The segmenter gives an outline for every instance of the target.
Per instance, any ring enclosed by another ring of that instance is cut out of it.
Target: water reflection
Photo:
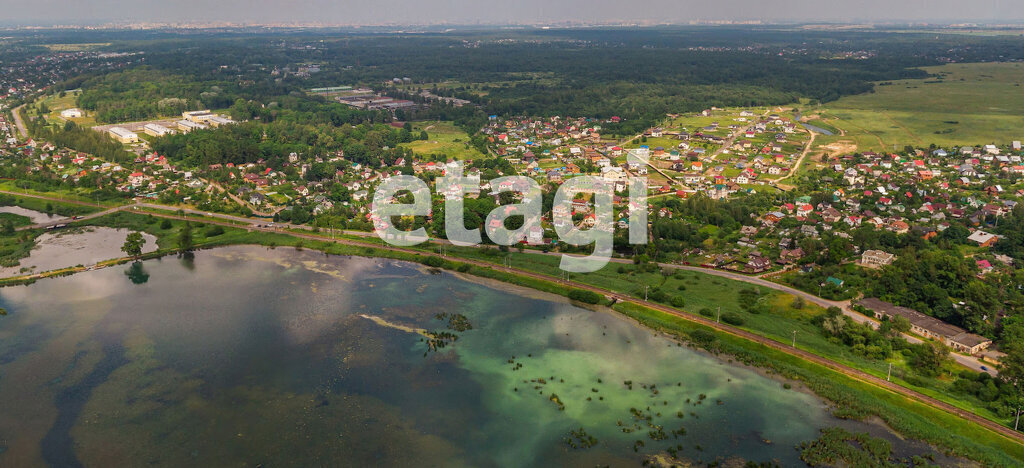
[[[194,271],[195,267],[195,255],[193,251],[187,251],[179,253],[178,257],[182,266],[190,271]]]
[[[721,459],[800,464],[796,444],[817,437],[817,429],[836,423],[820,400],[749,370],[688,349],[614,315],[510,293],[460,279],[448,273],[428,274],[417,265],[385,260],[326,256],[313,252],[239,247],[197,252],[192,258],[135,262],[126,269],[107,269],[0,290],[0,304],[15,312],[0,322],[0,445],[0,465],[110,466],[337,465],[443,465],[502,466],[639,464],[643,456],[673,449],[681,459],[706,462]],[[573,448],[565,441],[581,428],[598,441],[592,448]],[[429,353],[429,338],[451,333],[447,346]]]
[[[133,284],[145,284],[149,279],[149,275],[144,268],[143,263],[139,261],[136,261],[131,264],[125,272],[125,274]]]

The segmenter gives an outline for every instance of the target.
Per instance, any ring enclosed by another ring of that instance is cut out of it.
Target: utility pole
[[[1016,392],[1018,396],[1017,401],[1017,407],[1016,411],[1015,420],[1014,430],[1017,431],[1018,429],[1021,411],[1019,392],[1019,388],[1015,388]],[[1013,385],[1016,387],[1019,385],[1020,381],[1018,379],[1014,381]]]
[[[721,310],[721,306],[718,306],[717,308],[716,323],[720,323]]]
[[[794,330],[793,332],[792,347],[796,348],[795,347],[795,342],[796,338],[797,330]]]
[[[644,300],[647,301],[648,299],[648,290],[649,286],[647,285],[645,285],[645,291]]]
[[[888,368],[887,378],[887,382],[891,381],[891,376],[892,364],[890,361]]]

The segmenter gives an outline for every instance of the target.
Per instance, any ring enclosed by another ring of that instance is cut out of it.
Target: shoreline
[[[824,427],[842,427],[868,433],[875,437],[882,437],[890,442],[905,441],[910,444],[918,443],[928,447],[937,453],[943,453],[944,447],[919,439],[901,434],[876,415],[870,415],[862,419],[847,420],[832,413],[841,406],[816,392],[803,381],[772,369],[747,362],[728,352],[714,352],[680,335],[648,326],[637,319],[608,306],[577,303],[561,295],[474,274],[441,269],[459,280],[532,299],[574,306],[597,313],[608,314],[611,318],[650,333],[705,357],[710,358],[721,365],[746,369],[783,387],[812,397],[832,419]],[[247,258],[258,261],[268,261],[257,254],[262,250],[274,250],[278,248],[254,244],[236,244],[208,247],[202,250],[208,250],[211,255],[228,256],[242,259]],[[337,256],[401,262],[425,274],[430,274],[435,269],[417,262],[385,257],[341,254]],[[378,317],[365,314],[355,314],[382,326],[424,336],[424,330],[388,322]],[[107,260],[101,268],[107,268],[130,262],[130,258]],[[331,274],[312,267],[304,262],[299,261],[290,264],[325,274]],[[219,247],[247,250],[250,252],[223,252]],[[304,249],[288,246],[282,247],[291,247],[287,254],[301,253]],[[166,252],[163,257],[175,252]],[[310,253],[321,251],[310,249]]]
[[[742,330],[716,326],[686,312],[666,312],[661,305],[650,305],[587,285],[570,282],[564,284],[544,275],[501,268],[483,261],[458,257],[445,258],[429,252],[395,248],[383,248],[360,241],[344,239],[335,242],[289,233],[279,237],[258,238],[250,236],[232,240],[222,239],[195,246],[193,250],[204,250],[224,246],[261,246],[265,248],[292,247],[300,250],[307,249],[331,255],[386,259],[413,263],[425,268],[424,259],[437,257],[443,261],[442,266],[434,268],[455,274],[460,273],[488,286],[500,283],[502,289],[510,287],[547,299],[576,288],[596,291],[619,301],[617,305],[634,306],[655,323],[643,326],[655,332],[664,331],[663,319],[680,320],[684,327],[668,327],[670,331],[688,336],[687,330],[706,329],[714,334],[721,343],[728,343],[735,360],[741,363],[753,357],[754,367],[776,368],[778,363],[785,363],[779,370],[786,370],[821,385],[819,377],[826,376],[833,381],[816,396],[832,403],[847,402],[844,408],[853,409],[884,418],[878,411],[895,416],[903,428],[895,431],[902,437],[941,447],[948,453],[974,460],[988,460],[990,464],[1007,464],[991,460],[1017,460],[1010,453],[1019,453],[1020,443],[1003,425],[906,388],[878,383],[871,376],[821,357],[789,348],[766,338]],[[89,269],[96,269],[178,253],[178,249],[163,249],[137,259],[127,258],[112,259]],[[0,280],[0,285],[29,284],[40,278],[69,275],[88,269],[72,268],[17,280]],[[948,426],[954,422],[968,426],[962,428],[967,437],[946,431],[936,431],[936,427]],[[632,315],[639,312],[618,311],[616,307],[615,313],[640,321]],[[991,447],[996,440],[997,451],[990,456],[984,447]],[[869,394],[884,401],[865,400]],[[1011,440],[1015,445],[1005,446]],[[904,417],[914,415],[909,421]]]

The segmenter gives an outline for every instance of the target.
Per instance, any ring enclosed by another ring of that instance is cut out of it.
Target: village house
[[[883,266],[890,265],[896,257],[895,255],[879,250],[867,250],[862,253],[859,265],[870,268],[879,268]]]
[[[798,248],[794,249],[783,249],[780,253],[780,257],[777,263],[785,265],[793,263],[798,261],[804,257],[805,253],[802,248]]]
[[[967,239],[978,244],[981,247],[990,247],[995,244],[998,239],[996,235],[984,232],[985,231],[978,230],[971,234]]]
[[[771,266],[771,261],[764,257],[757,255],[750,257],[746,265],[747,269],[751,272],[756,273],[767,271]]]

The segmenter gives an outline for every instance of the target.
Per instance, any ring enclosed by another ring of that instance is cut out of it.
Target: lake
[[[17,206],[0,206],[0,213],[9,213],[27,217],[31,220],[32,223],[43,223],[60,219],[65,217],[54,214],[49,214]]]
[[[822,400],[746,368],[681,345],[608,311],[582,309],[555,297],[492,286],[408,263],[377,259],[326,256],[319,252],[253,247],[230,247],[93,271],[0,290],[0,304],[10,312],[0,318],[0,466],[410,466],[485,466],[592,465],[639,466],[645,456],[676,450],[680,459],[692,461],[775,461],[785,466],[800,465],[798,443],[817,438],[821,427],[862,424],[835,420]]]
[[[35,244],[29,256],[20,260],[17,267],[0,267],[0,278],[43,272],[79,265],[90,266],[102,261],[125,256],[121,248],[131,230],[89,226],[89,227],[64,229],[45,232],[36,239]],[[158,249],[156,236],[146,233],[142,233],[144,240],[143,253],[148,253]]]
[[[809,124],[805,123],[801,123],[802,126],[807,129],[827,136],[833,136],[834,132],[826,129]]]

